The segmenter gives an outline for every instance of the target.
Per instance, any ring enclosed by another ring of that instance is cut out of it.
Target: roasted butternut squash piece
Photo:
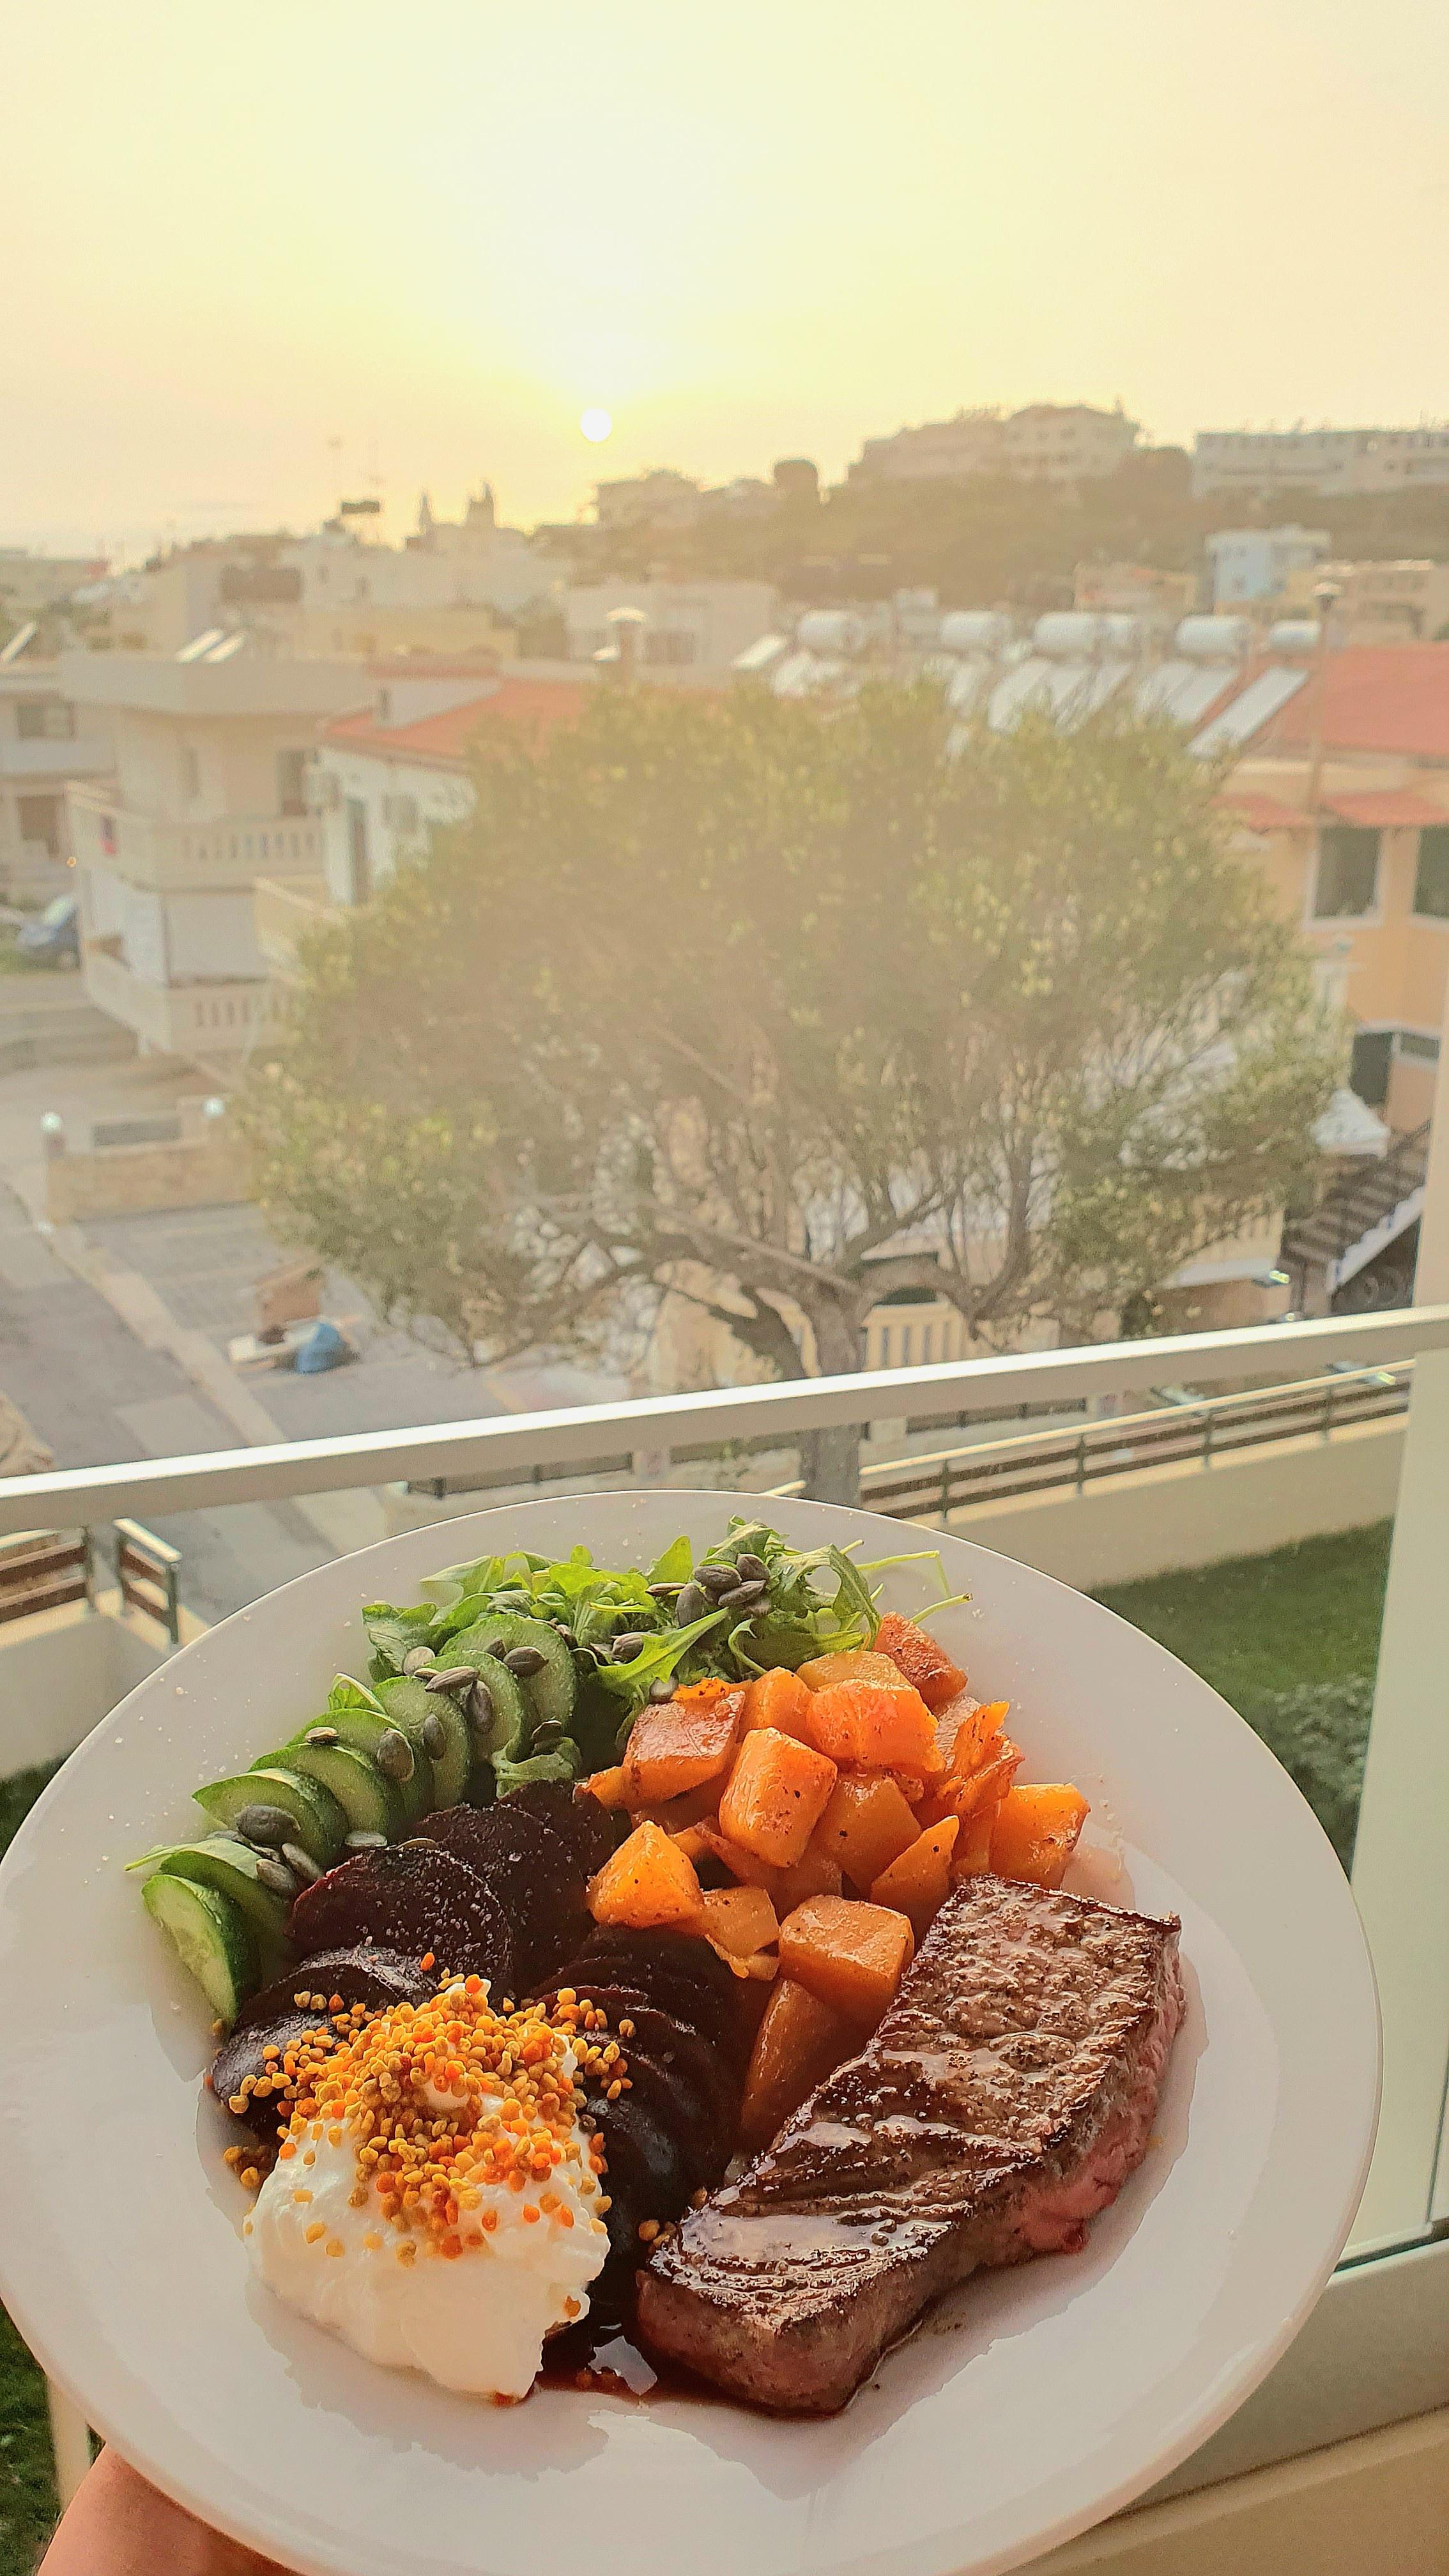
[[[779,1922],[769,1894],[761,1887],[741,1885],[730,1888],[704,1892],[704,1934],[718,1948],[734,1957],[747,1958],[778,1943]]]
[[[947,1752],[948,1775],[954,1779],[968,1778],[990,1758],[996,1739],[1000,1737],[1010,1705],[1008,1701],[975,1702],[968,1690],[938,1713],[937,1735]]]
[[[873,2029],[894,1996],[914,1952],[914,1933],[907,1915],[871,1904],[823,1895],[806,1901],[780,1924],[779,1955],[782,1974],[803,1985],[862,2032]]]
[[[933,1712],[939,1710],[965,1688],[967,1676],[922,1625],[889,1612],[881,1620],[874,1642],[874,1651],[893,1662]]]
[[[632,1811],[637,1821],[652,1821],[662,1826],[664,1830],[673,1834],[695,1825],[714,1820],[722,1783],[718,1777],[670,1800],[634,1807]]]
[[[898,1689],[903,1686],[904,1676],[888,1656],[879,1652],[856,1650],[830,1653],[810,1660],[798,1667],[798,1678],[812,1692],[849,1681],[869,1682],[883,1688]]]
[[[812,1837],[811,1849],[830,1856],[861,1891],[867,1891],[882,1871],[914,1842],[920,1828],[897,1782],[887,1773],[846,1773],[839,1778]]]
[[[723,1836],[777,1868],[799,1861],[837,1780],[836,1764],[813,1746],[765,1727],[745,1736],[720,1803],[719,1828]]]
[[[703,1823],[696,1829],[704,1846],[731,1874],[738,1883],[773,1889],[779,1875],[778,1871],[758,1855],[746,1850],[721,1832],[717,1820]]]
[[[991,1869],[991,1841],[1000,1802],[992,1799],[963,1820],[952,1852],[952,1874],[954,1882],[970,1876],[988,1874]]]
[[[581,1784],[585,1792],[608,1810],[617,1811],[626,1808],[628,1803],[626,1773],[621,1765],[594,1773]]]
[[[702,1911],[702,1894],[694,1866],[676,1842],[658,1826],[648,1821],[636,1827],[589,1884],[588,1904],[596,1922],[640,1928],[699,1928]]]
[[[871,1903],[906,1913],[918,1939],[922,1938],[951,1888],[953,1850],[960,1831],[959,1820],[954,1815],[923,1831],[914,1842],[877,1877],[870,1889]]]
[[[809,1738],[805,1717],[809,1702],[808,1689],[797,1673],[782,1668],[775,1668],[763,1674],[748,1686],[742,1729],[746,1734],[766,1727],[806,1742]]]
[[[800,1861],[770,1873],[769,1891],[778,1916],[782,1918],[811,1896],[825,1894],[838,1896],[842,1893],[843,1875],[840,1865],[818,1846],[818,1827]]]
[[[1034,1784],[1011,1788],[1003,1799],[994,1823],[990,1851],[990,1867],[996,1874],[1050,1889],[1059,1888],[1089,1812],[1088,1803],[1074,1786]]]
[[[960,1783],[946,1782],[945,1793],[950,1796],[954,1810],[964,1821],[982,1809],[1000,1802],[1011,1788],[1024,1757],[1020,1748],[1004,1735],[998,1738],[993,1758]]]
[[[899,1769],[932,1781],[946,1769],[929,1712],[917,1693],[908,1687],[881,1688],[871,1681],[849,1680],[828,1685],[813,1694],[808,1715],[813,1744],[843,1768],[886,1770]]]
[[[744,2088],[741,2127],[743,2145],[752,2152],[768,2145],[805,2097],[854,2051],[858,2041],[849,2023],[808,1989],[782,1974],[773,1987],[751,2052]]]
[[[639,1714],[630,1733],[623,1764],[630,1807],[657,1806],[712,1781],[725,1771],[734,1748],[746,1700],[743,1688],[709,1694],[686,1693],[662,1705],[648,1704]]]

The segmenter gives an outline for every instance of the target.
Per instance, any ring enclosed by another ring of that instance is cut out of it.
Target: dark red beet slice
[[[374,1947],[354,1947],[314,1952],[291,1974],[254,1994],[242,2007],[235,2026],[239,2032],[294,2010],[326,2013],[334,1995],[340,1996],[344,2007],[360,2003],[378,2011],[401,2001],[420,2003],[436,1990],[436,1979],[402,1953]],[[322,2006],[298,2005],[297,1996],[321,1994]]]
[[[633,2213],[663,2222],[678,2216],[687,2204],[694,2186],[682,2150],[662,2122],[627,2094],[612,2103],[602,2093],[590,2091],[584,2099],[603,2141],[608,2167],[605,2186],[622,2213],[626,2213],[637,2242],[637,2221]],[[619,2242],[610,2224],[611,2242]],[[644,2260],[643,2247],[638,2247],[638,2259]]]
[[[438,1971],[476,1973],[487,1979],[496,2003],[515,1995],[514,1951],[507,1914],[497,1895],[469,1866],[435,1842],[414,1840],[402,1845],[359,1853],[303,1890],[294,1903],[289,1926],[304,1969],[309,1954],[364,1945],[396,1950],[418,1960],[431,1953]]]
[[[593,1876],[604,1864],[621,1839],[620,1826],[628,1821],[603,1808],[596,1798],[578,1792],[565,1782],[532,1782],[510,1793],[499,1803],[507,1809],[520,1809],[539,1818],[562,1836],[576,1850],[587,1877]]]
[[[643,1994],[620,1987],[594,1989],[592,1998],[608,2016],[610,2031],[617,2034],[622,2021],[629,2020],[633,2035],[619,2038],[628,2066],[631,2089],[666,2120],[665,2087],[675,2103],[674,2123],[692,2163],[699,2165],[697,2180],[715,2180],[732,2152],[740,2115],[739,2087],[733,2069],[718,2047],[690,2021],[653,2005]],[[551,1994],[542,2000],[551,2012],[556,1997]]]
[[[463,1805],[430,1817],[420,1830],[475,1870],[501,1900],[512,1928],[519,1976],[525,1988],[555,1965],[586,1929],[586,1872],[575,1850],[546,1822],[506,1800],[482,1811]]]
[[[566,1965],[555,1972],[554,1983],[586,1995],[616,1982],[643,1993],[652,2004],[693,2024],[734,2062],[744,2053],[734,1976],[707,1943],[664,1933],[600,1927]]]
[[[239,2024],[220,2049],[211,2069],[212,2090],[223,2108],[228,2108],[246,2077],[265,2080],[270,2072],[264,2049],[274,2043],[283,2052],[292,2041],[325,2027],[325,2016],[296,2010],[288,1998],[288,2008],[246,2028]],[[270,2092],[259,2099],[251,2094],[238,2116],[257,2138],[270,2141],[277,2132],[279,2110],[284,2107],[290,2116],[290,2100],[284,2105]]]

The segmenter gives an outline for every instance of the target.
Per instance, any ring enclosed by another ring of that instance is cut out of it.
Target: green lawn
[[[1347,1867],[1352,1850],[1392,1527],[1388,1522],[1308,1541],[1273,1552],[1103,1590],[1099,1596],[1109,1607],[1164,1644],[1213,1685],[1262,1735],[1309,1798]]]
[[[52,2531],[56,2510],[44,2379],[6,2314],[0,2308],[0,2576],[31,2576]],[[0,1781],[0,1851],[7,1847],[29,1809],[59,1765],[49,1765]]]

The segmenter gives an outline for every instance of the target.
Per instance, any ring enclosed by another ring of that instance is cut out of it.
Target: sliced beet
[[[743,2053],[735,1978],[708,1943],[665,1933],[600,1926],[567,1964],[555,1972],[554,1982],[585,1995],[617,1983],[643,1993],[651,2003],[690,2022],[734,2061]]]
[[[537,1977],[548,1972],[587,1929],[586,1872],[576,1851],[549,1823],[506,1799],[483,1811],[462,1805],[427,1819],[422,1831],[475,1870],[502,1902],[513,1932],[519,1977],[526,1991]]]
[[[249,1997],[238,2015],[236,2029],[244,2030],[294,2010],[327,2012],[334,1994],[346,2008],[359,2003],[377,2011],[399,2002],[421,2003],[436,1990],[436,1981],[412,1959],[397,1951],[367,1946],[311,1952],[293,1973]],[[322,2007],[298,2005],[298,1995],[321,1993]]]
[[[310,1955],[364,1946],[394,1950],[416,1960],[431,1954],[437,1971],[475,1973],[487,1979],[498,2003],[516,1993],[514,1951],[508,1917],[498,1896],[471,1867],[436,1842],[413,1840],[402,1845],[361,1852],[302,1891],[293,1906],[289,1927],[305,1970]]]
[[[627,2095],[610,2102],[602,2092],[589,2091],[585,2104],[603,2141],[607,2161],[606,2190],[622,2211],[627,2211],[637,2240],[637,2220],[632,2213],[664,2222],[681,2214],[695,2187],[679,2145],[660,2119]]]
[[[506,1808],[530,1813],[551,1827],[576,1851],[587,1878],[596,1874],[618,1845],[621,1824],[627,1821],[602,1807],[597,1799],[565,1782],[531,1782],[510,1793],[499,1803]]]
[[[276,2061],[267,2061],[264,2050],[273,2043],[281,2052],[304,2035],[326,2027],[325,2016],[297,2010],[288,2000],[288,2008],[245,2028],[239,2023],[220,2048],[211,2070],[211,2086],[217,2100],[225,2109],[240,2092],[243,2078],[263,2079]],[[259,2099],[249,2094],[244,2110],[236,2115],[257,2138],[268,2141],[275,2137],[282,2108],[290,2117],[291,2099],[284,2104],[271,2093]]]
[[[739,2119],[740,2091],[734,2067],[710,2037],[691,2021],[651,2003],[645,1995],[622,1987],[596,1988],[591,1997],[607,2015],[611,2034],[618,2035],[622,2021],[631,2022],[631,2036],[619,2038],[628,2068],[631,2088],[663,2115],[660,2085],[677,2088],[677,2129],[692,2159],[700,2165],[699,2180],[709,2179],[704,2168],[712,2163],[718,2147],[720,2171],[731,2153]],[[556,1997],[545,1996],[545,2007],[552,2013]]]

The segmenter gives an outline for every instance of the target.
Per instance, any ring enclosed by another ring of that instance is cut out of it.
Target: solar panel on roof
[[[1160,712],[1165,701],[1194,670],[1194,666],[1180,660],[1167,660],[1148,672],[1140,681],[1134,694],[1135,711],[1143,717]]]
[[[1039,702],[1056,668],[1043,657],[1031,656],[998,683],[990,698],[986,720],[993,731],[1008,731],[1033,703]]]
[[[1184,674],[1156,711],[1183,726],[1198,722],[1223,691],[1232,684],[1233,674],[1223,664],[1187,665]]]
[[[199,659],[223,639],[226,630],[219,626],[213,626],[194,637],[176,653],[174,658],[181,663],[190,663]]]
[[[1196,756],[1209,757],[1221,749],[1247,740],[1304,686],[1308,675],[1306,669],[1290,666],[1277,666],[1259,673],[1197,737],[1190,746]]]
[[[205,662],[210,666],[226,662],[235,657],[245,646],[248,640],[245,630],[238,630],[227,636],[204,655]]]

